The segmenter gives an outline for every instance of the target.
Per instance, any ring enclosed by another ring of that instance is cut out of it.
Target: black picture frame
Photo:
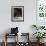
[[[24,6],[11,6],[11,21],[14,22],[24,22]]]

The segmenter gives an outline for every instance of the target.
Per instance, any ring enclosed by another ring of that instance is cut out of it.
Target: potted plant
[[[33,34],[37,39],[38,43],[42,43],[40,41],[42,38],[46,38],[43,36],[46,36],[46,33],[44,32],[36,32]]]

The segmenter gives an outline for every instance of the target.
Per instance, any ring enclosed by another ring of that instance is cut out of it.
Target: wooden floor
[[[10,44],[9,42],[7,46],[15,46],[15,41],[14,43],[10,42]],[[37,43],[32,42],[31,44],[30,42],[30,46],[37,46]],[[4,46],[4,45],[3,41],[2,44],[0,41],[0,46]],[[40,45],[42,46],[46,46],[46,43],[42,44],[44,45]],[[22,45],[21,44],[21,46],[22,46]],[[24,44],[24,46],[25,46],[25,45]]]

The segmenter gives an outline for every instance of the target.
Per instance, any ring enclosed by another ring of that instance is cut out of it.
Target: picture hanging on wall
[[[11,21],[14,22],[23,22],[24,20],[24,6],[11,6]]]
[[[39,17],[40,18],[44,17],[43,18],[45,17],[46,19],[46,0],[38,0],[37,3],[37,14]]]
[[[46,24],[46,0],[37,0],[36,3],[36,23],[37,25],[41,25],[45,26]]]

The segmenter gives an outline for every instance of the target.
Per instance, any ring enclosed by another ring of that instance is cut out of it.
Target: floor
[[[15,43],[10,43],[12,42],[8,43],[8,45],[6,46],[15,46]],[[37,46],[37,43],[31,42],[33,43],[29,43],[32,45],[29,46]],[[4,46],[4,45],[3,41],[2,44],[0,41],[0,46]],[[46,43],[43,43],[45,44],[40,46],[46,46]],[[24,46],[26,45],[22,45],[20,46]]]

